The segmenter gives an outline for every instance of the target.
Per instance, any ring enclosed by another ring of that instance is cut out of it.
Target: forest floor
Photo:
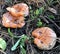
[[[8,12],[6,9],[6,8],[14,5],[14,4],[21,3],[21,2],[26,3],[29,7],[29,13],[30,11],[29,16],[25,17],[25,21],[26,23],[24,27],[20,28],[13,29],[11,28],[10,30],[14,35],[18,37],[24,34],[30,37],[33,36],[31,34],[33,30],[39,27],[47,26],[53,29],[56,33],[58,38],[60,37],[60,0],[48,0],[50,1],[46,0],[45,1],[43,0],[39,0],[41,1],[35,0],[37,1],[33,0],[0,0],[0,37],[4,39],[6,41],[7,45],[6,49],[7,50],[3,51],[1,49],[0,54],[21,54],[20,48],[19,45],[15,51],[11,51],[11,48],[16,42],[19,38],[14,38],[9,35],[8,28],[5,28],[2,24],[2,17],[4,13]],[[41,50],[32,42],[25,43],[26,48],[25,46],[26,54],[60,54],[60,40],[57,40],[56,45],[54,46],[55,47],[50,50]],[[53,10],[50,9],[53,8]],[[40,10],[40,14],[39,12]]]

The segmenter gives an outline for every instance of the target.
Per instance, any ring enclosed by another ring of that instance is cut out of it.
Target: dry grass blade
[[[2,50],[0,50],[0,53],[7,54]]]

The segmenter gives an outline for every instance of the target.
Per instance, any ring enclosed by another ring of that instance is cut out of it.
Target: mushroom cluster
[[[24,17],[28,16],[29,13],[29,9],[27,4],[23,3],[18,3],[20,4],[17,4],[11,7],[8,7],[6,8],[9,12],[3,14],[2,21],[3,26],[13,28],[22,28],[25,24],[25,20],[24,22],[25,18]]]
[[[57,38],[56,34],[51,28],[47,27],[43,27],[35,29],[32,33],[32,35],[34,38],[34,44],[35,44],[41,49],[45,50],[49,50],[53,48],[56,42],[56,38]]]

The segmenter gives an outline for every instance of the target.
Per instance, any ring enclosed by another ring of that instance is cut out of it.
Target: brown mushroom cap
[[[56,42],[56,34],[51,28],[47,27],[41,27],[43,28],[39,28],[35,29],[32,33],[32,37],[33,35],[35,37],[34,42],[40,49],[49,50],[53,48]]]
[[[27,16],[29,13],[29,9],[27,4],[23,3],[18,3],[20,4],[17,4],[11,7],[7,7],[7,9],[12,15],[16,17],[21,16]]]
[[[12,16],[8,11],[7,13],[3,14],[2,21],[3,26],[13,28],[20,28],[24,26],[25,25],[24,18],[23,16],[17,17],[17,18]]]

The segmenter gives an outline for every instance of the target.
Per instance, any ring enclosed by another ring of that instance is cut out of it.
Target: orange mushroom
[[[4,14],[3,13],[2,22],[3,26],[13,28],[22,28],[25,24],[24,18],[25,20],[24,16],[27,16],[29,13],[29,9],[27,5],[28,4],[22,3],[18,3],[20,4],[17,4],[11,7],[5,8],[10,12],[8,12]]]
[[[20,4],[17,4],[11,7],[7,7],[6,9],[14,16],[16,17],[23,16],[27,16],[29,13],[29,9],[27,4],[23,3],[18,3]]]
[[[53,48],[56,42],[56,37],[57,39],[56,34],[51,28],[47,27],[41,27],[43,28],[38,28],[32,32],[32,36],[35,37],[34,40],[34,44],[36,44],[40,49],[49,50]]]
[[[23,16],[17,17],[12,16],[8,11],[7,13],[3,14],[2,21],[3,26],[13,28],[20,28],[24,26],[25,24],[24,17]]]

